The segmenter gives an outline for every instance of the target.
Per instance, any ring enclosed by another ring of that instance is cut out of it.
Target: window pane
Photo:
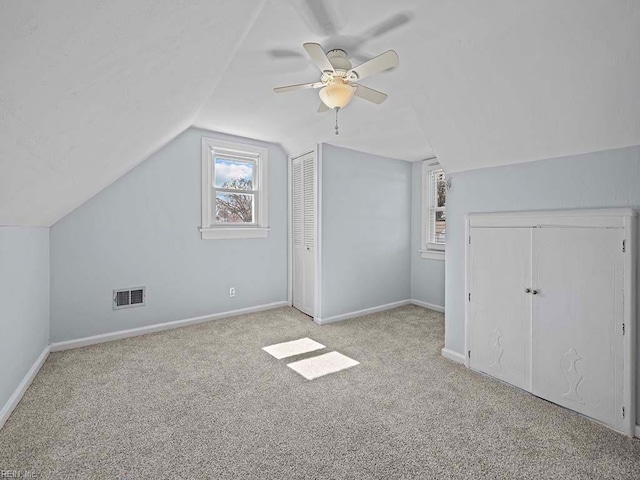
[[[253,194],[216,192],[216,223],[254,223],[254,211],[255,203]]]
[[[434,243],[445,244],[446,228],[446,216],[445,212],[441,211],[437,211],[435,214],[435,234]]]
[[[437,192],[436,201],[436,207],[444,207],[446,202],[446,184],[445,175],[444,171],[440,170],[435,172],[436,194]]]
[[[254,171],[255,163],[248,161],[244,161],[220,157],[215,157],[215,180],[214,187],[221,188],[244,190],[253,190],[254,178]]]

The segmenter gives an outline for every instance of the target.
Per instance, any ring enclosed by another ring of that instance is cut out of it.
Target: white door
[[[315,153],[312,152],[293,159],[292,166],[293,248],[293,306],[308,315],[314,316],[315,274],[315,224],[316,220],[315,195]]]
[[[535,228],[533,236],[532,268],[534,295],[532,295],[532,393],[603,422],[619,430],[623,427],[622,411],[623,401],[623,307],[624,256],[622,249],[623,229],[585,228],[549,228]]]
[[[530,306],[531,296],[524,290],[530,286],[530,262],[531,228],[470,228],[469,263],[469,315],[470,341],[470,367],[525,389],[529,389],[530,383]]]

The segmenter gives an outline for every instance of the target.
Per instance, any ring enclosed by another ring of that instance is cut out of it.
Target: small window
[[[430,223],[429,228],[429,244],[440,246],[445,246],[446,230],[446,191],[445,174],[442,169],[430,170],[429,179],[429,219]]]
[[[423,170],[422,237],[421,253],[423,258],[436,259],[444,259],[444,253],[446,241],[446,194],[447,190],[446,175],[444,171],[438,163],[434,160],[423,162]]]
[[[215,194],[215,223],[219,225],[237,224],[242,225],[255,225],[256,196],[258,192],[254,187],[256,160],[248,159],[224,157],[214,157],[214,178],[213,187]]]
[[[202,192],[202,225],[201,230],[203,239],[266,237],[268,232],[267,175],[268,150],[253,146],[220,141],[203,137],[202,148],[202,175],[203,179]]]

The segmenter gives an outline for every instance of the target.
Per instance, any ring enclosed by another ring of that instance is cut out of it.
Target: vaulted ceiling
[[[640,144],[640,2],[629,0],[496,0],[492,1],[400,0],[289,0],[247,1],[222,0],[50,1],[0,2],[0,225],[50,225],[132,168],[190,125],[279,143],[293,155],[321,141],[411,161],[436,155],[448,171],[458,171]],[[392,48],[399,53],[400,66],[362,82],[390,95],[380,107],[356,98],[340,115],[340,136],[333,135],[334,114],[317,114],[318,91],[310,90],[275,95],[273,86],[316,81],[320,76],[302,48],[303,42],[319,42],[327,49],[344,48],[356,64]]]
[[[228,0],[176,0],[159,2],[154,0],[79,0],[41,1],[0,1],[0,225],[50,225],[121,176],[188,127],[223,75],[239,44],[259,13],[263,2]]]

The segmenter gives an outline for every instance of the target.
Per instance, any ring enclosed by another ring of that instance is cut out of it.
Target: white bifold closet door
[[[532,297],[532,393],[620,429],[622,425],[621,405],[623,405],[623,310],[624,254],[621,248],[625,230],[597,228],[540,228],[533,230],[532,287],[538,293]]]
[[[292,160],[292,197],[293,237],[292,241],[293,247],[293,306],[308,315],[314,316],[315,276],[315,232],[316,216],[315,193],[315,152],[310,152]]]
[[[469,366],[526,390],[540,397],[578,412],[631,435],[635,426],[634,394],[635,258],[634,243],[635,215],[627,210],[588,211],[477,214],[469,215],[467,266],[467,357]]]
[[[530,381],[530,295],[525,294],[524,289],[530,279],[530,254],[531,236],[530,229],[522,228],[474,228],[472,236],[473,240],[469,250],[472,275],[469,280],[470,294],[474,296],[469,304],[469,324],[473,341],[473,351],[469,359],[471,368],[481,371],[524,389],[528,389]]]

